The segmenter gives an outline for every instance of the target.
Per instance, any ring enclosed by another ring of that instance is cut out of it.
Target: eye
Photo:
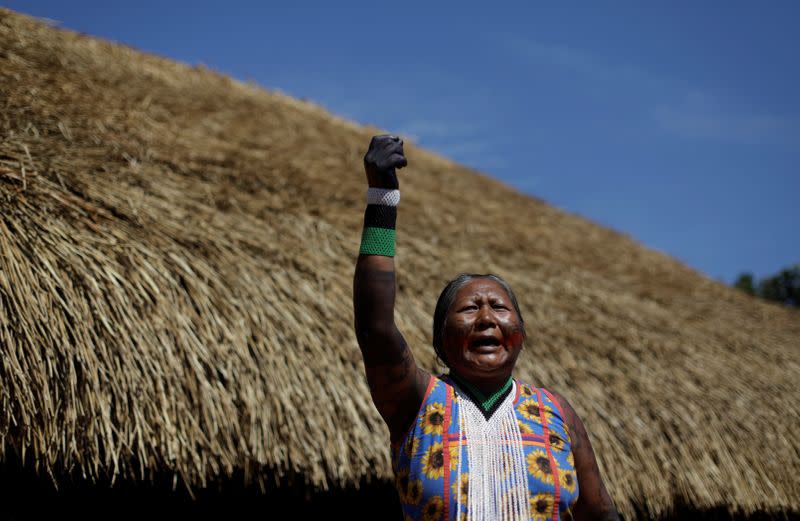
[[[478,308],[478,306],[474,304],[469,304],[464,306],[463,306],[458,310],[461,312],[475,310],[479,309]]]

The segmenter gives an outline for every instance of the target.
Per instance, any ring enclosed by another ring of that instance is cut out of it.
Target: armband
[[[387,190],[376,188],[370,188],[368,192],[368,205],[365,212],[364,225],[359,253],[363,255],[378,255],[391,257],[395,256],[397,205],[399,201],[399,190]],[[394,204],[380,204],[370,201],[376,201]]]

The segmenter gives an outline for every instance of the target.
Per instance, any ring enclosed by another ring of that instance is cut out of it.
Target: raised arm
[[[394,308],[396,285],[394,262],[394,243],[399,187],[395,169],[406,166],[402,140],[393,136],[374,136],[364,159],[370,197],[366,212],[361,246],[354,277],[354,301],[355,331],[362,354],[368,383],[374,404],[388,426],[393,442],[399,441],[413,423],[422,401],[429,377],[428,373],[417,367],[411,352],[394,321]]]
[[[568,426],[578,483],[579,495],[573,511],[573,518],[577,521],[619,521],[619,516],[602,480],[593,449],[586,430],[580,418],[566,399],[557,393],[553,393],[558,400],[565,415],[565,420]]]

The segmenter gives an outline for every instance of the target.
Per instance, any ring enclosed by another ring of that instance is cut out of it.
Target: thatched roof
[[[362,222],[365,186],[361,158],[373,130],[348,123],[311,104],[218,75],[67,31],[0,9],[0,455],[23,454],[54,480],[74,472],[98,480],[146,480],[156,473],[173,473],[189,487],[202,487],[236,473],[255,485],[292,474],[317,487],[341,487],[362,479],[389,478],[388,435],[370,400],[352,327],[351,282]],[[518,365],[517,377],[558,390],[570,399],[590,430],[609,489],[621,511],[665,512],[679,501],[693,506],[783,512],[800,510],[800,390],[800,314],[750,298],[624,236],[554,208],[477,173],[408,144],[409,167],[402,172],[403,199],[398,226],[398,322],[423,366],[435,368],[429,332],[434,301],[445,281],[460,271],[496,272],[507,278],[519,294],[531,337]]]

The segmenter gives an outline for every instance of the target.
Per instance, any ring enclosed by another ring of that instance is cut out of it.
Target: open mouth
[[[491,348],[498,347],[502,346],[502,342],[495,337],[491,336],[486,336],[484,337],[480,337],[472,340],[469,345],[473,348]]]

